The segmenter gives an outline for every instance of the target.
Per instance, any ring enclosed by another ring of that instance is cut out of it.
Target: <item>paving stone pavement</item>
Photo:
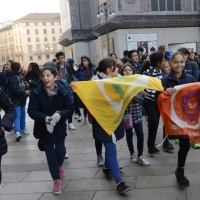
[[[2,188],[0,191],[0,200],[90,200],[147,200],[191,200],[200,200],[200,150],[191,149],[187,159],[186,170],[186,175],[190,181],[190,187],[183,189],[178,186],[174,174],[176,167],[178,145],[173,142],[176,150],[174,153],[166,153],[160,147],[160,154],[153,157],[149,157],[146,146],[147,130],[147,125],[145,119],[143,124],[144,128],[145,138],[144,155],[150,162],[150,166],[142,166],[136,163],[131,163],[128,149],[125,138],[117,142],[118,158],[120,163],[123,167],[121,174],[123,178],[132,189],[129,193],[122,195],[117,194],[114,181],[109,182],[105,179],[101,168],[96,166],[96,157],[93,137],[90,124],[85,125],[83,122],[78,123],[74,118],[74,124],[77,130],[69,130],[66,142],[69,159],[65,161],[63,167],[66,173],[66,179],[62,183],[62,191],[61,195],[56,196],[52,194],[53,184],[48,168],[44,152],[39,151],[37,145],[37,141],[33,136],[32,132],[33,128],[33,122],[27,114],[27,126],[28,130],[31,134],[22,138],[20,142],[16,142],[14,132],[6,133],[9,150],[7,154],[3,156],[2,163],[2,171],[3,175],[2,182]],[[157,140],[157,144],[162,141],[162,121],[160,123]],[[134,133],[134,144],[136,148],[136,137]]]

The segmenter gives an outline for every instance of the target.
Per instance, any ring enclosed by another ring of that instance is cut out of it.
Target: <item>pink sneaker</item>
[[[61,193],[61,180],[56,179],[58,180],[54,181],[54,185],[53,194],[57,195]]]
[[[62,180],[66,179],[65,178],[65,174],[64,170],[60,167],[59,166],[60,178]]]

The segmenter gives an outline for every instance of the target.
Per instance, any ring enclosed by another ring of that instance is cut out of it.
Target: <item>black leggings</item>
[[[99,141],[97,141],[95,140],[96,153],[98,157],[99,156],[102,155],[102,147],[103,143]]]
[[[179,144],[178,159],[178,167],[182,168],[183,167],[185,166],[186,158],[190,148],[190,141],[186,138],[184,139],[179,139]]]
[[[146,113],[148,117],[148,143],[147,141],[148,148],[152,148],[154,147],[157,133],[157,131],[159,124],[160,114],[159,109],[156,102],[148,99],[145,99],[143,103],[145,110]]]

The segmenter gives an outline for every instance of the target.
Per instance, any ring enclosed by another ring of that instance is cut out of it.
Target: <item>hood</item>
[[[58,87],[57,93],[59,93],[63,95],[64,97],[66,95],[67,91],[65,87],[64,83],[60,82],[62,81],[57,80],[56,82]],[[41,94],[40,93],[45,91],[46,92],[44,85],[45,84],[41,81],[40,81],[37,86],[37,88],[33,91],[37,94]]]
[[[21,72],[13,71],[6,71],[6,77],[11,77],[15,75],[18,75],[19,77],[20,73]]]

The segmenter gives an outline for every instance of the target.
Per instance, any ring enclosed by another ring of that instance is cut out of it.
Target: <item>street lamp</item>
[[[99,19],[103,16],[105,15],[106,25],[107,42],[108,48],[108,55],[110,55],[110,48],[109,39],[108,28],[107,24],[108,20],[108,18],[114,18],[116,14],[115,13],[113,9],[112,13],[111,10],[112,6],[111,5],[107,5],[106,1],[102,6],[101,8],[101,12],[97,14],[97,18],[99,18]],[[110,13],[107,12],[109,12],[110,10]]]

